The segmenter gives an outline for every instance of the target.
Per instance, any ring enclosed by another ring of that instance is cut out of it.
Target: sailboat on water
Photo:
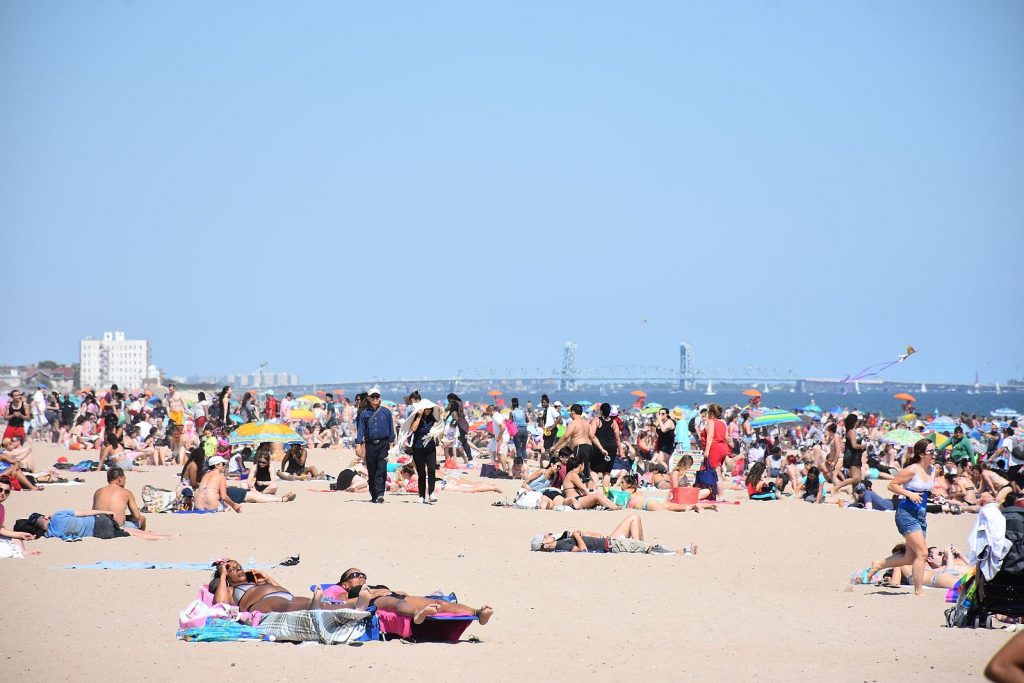
[[[716,394],[716,393],[713,389],[712,383],[713,382],[709,381],[707,387],[705,394],[705,395],[710,396],[712,396]]]
[[[921,385],[920,392],[923,393],[927,393],[927,388],[925,384],[923,382]]]

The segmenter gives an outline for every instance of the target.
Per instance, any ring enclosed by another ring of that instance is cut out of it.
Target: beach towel
[[[434,425],[428,434],[428,439],[434,439],[437,444],[444,435],[445,423],[441,420],[442,408],[429,400],[424,399],[411,405],[407,416],[400,427],[398,437],[393,452],[402,453],[406,447],[411,446],[413,436],[411,425],[416,414],[420,411],[426,409],[432,409],[435,421]]]
[[[262,634],[276,641],[299,642],[317,642],[325,644],[343,644],[359,640],[365,635],[371,615],[368,611],[352,609],[339,609],[337,610],[308,610],[280,613],[270,613],[264,616],[257,629]]]
[[[192,642],[226,642],[244,640],[274,640],[271,636],[254,627],[223,618],[210,618],[201,626],[177,630],[177,639]]]
[[[98,561],[91,564],[75,564],[52,567],[50,569],[79,570],[173,570],[198,571],[212,571],[213,567],[212,562],[132,562],[110,561]],[[250,563],[245,565],[245,569],[267,569],[278,565],[271,563]]]
[[[410,616],[403,616],[387,610],[377,609],[375,613],[375,624],[382,634],[423,642],[457,642],[471,623],[478,618],[474,615],[439,614],[429,617],[421,624],[414,624]],[[324,591],[323,595],[325,600],[346,599],[348,595],[340,585],[324,583],[318,586]],[[458,598],[453,592],[445,593],[439,590],[425,597],[432,598],[451,603],[458,603]],[[311,585],[310,590],[315,591],[317,585]]]

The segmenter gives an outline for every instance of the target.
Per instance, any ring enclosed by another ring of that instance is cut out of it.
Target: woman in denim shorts
[[[896,527],[906,540],[906,553],[901,556],[895,556],[883,562],[872,562],[872,575],[884,569],[908,564],[912,565],[915,594],[922,595],[923,576],[928,553],[926,539],[926,508],[929,494],[934,485],[934,468],[935,446],[927,439],[921,439],[914,444],[913,453],[908,465],[893,478],[888,487],[890,491],[902,496],[895,512]]]

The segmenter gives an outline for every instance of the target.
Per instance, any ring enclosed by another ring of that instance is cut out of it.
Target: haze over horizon
[[[1021,255],[1024,246],[1024,4],[763,2],[732,6],[686,4],[399,2],[381,6],[314,1],[289,4],[128,3],[0,4],[0,241],[8,258],[8,331],[0,342],[0,362],[77,361],[79,338],[115,329],[152,342],[154,363],[175,376],[253,372],[262,361],[311,381],[446,375],[477,367],[559,367],[564,342],[577,342],[579,368],[626,364],[677,367],[679,341],[693,345],[696,368],[762,367],[790,369],[802,376],[841,377],[915,347],[919,353],[879,378],[897,380],[993,383],[1024,377]]]

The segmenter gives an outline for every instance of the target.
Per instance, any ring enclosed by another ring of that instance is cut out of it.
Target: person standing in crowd
[[[704,424],[704,457],[709,463],[711,469],[718,471],[732,451],[733,440],[721,418],[722,414],[722,407],[718,404],[710,404],[707,409],[707,418]]]
[[[165,397],[165,401],[168,412],[168,416],[171,421],[178,425],[184,425],[184,419],[185,401],[181,394],[177,392],[175,384],[171,383],[168,386],[168,391]]]
[[[562,437],[554,444],[552,452],[557,454],[563,445],[567,444],[572,450],[580,464],[584,467],[582,476],[584,480],[590,479],[590,472],[595,460],[607,457],[608,468],[609,472],[611,468],[611,453],[607,451],[595,435],[592,425],[583,418],[583,409],[581,405],[573,403],[570,408],[571,421]]]
[[[278,402],[275,397],[275,393],[273,389],[268,389],[265,393],[265,399],[264,416],[266,421],[276,422],[278,418]]]
[[[657,444],[656,451],[653,457],[653,463],[662,465],[667,470],[669,467],[670,459],[675,449],[675,422],[671,419],[668,408],[662,408],[658,411],[655,421]]]
[[[513,439],[516,452],[516,456],[525,462],[527,456],[526,447],[527,440],[529,436],[526,412],[520,406],[518,398],[514,397],[511,400],[511,410],[510,419],[515,424],[517,431]]]
[[[78,409],[72,400],[69,394],[64,394],[60,406],[61,423],[64,427],[69,429],[73,426]]]
[[[417,411],[409,428],[413,436],[411,448],[417,475],[419,502],[432,504],[438,501],[434,493],[437,461],[436,452],[436,441],[428,435],[438,419],[436,406],[430,405]]]
[[[849,471],[850,478],[836,482],[834,493],[847,486],[854,487],[862,481],[862,462],[867,446],[860,438],[856,430],[859,419],[857,414],[851,413],[843,420],[846,431],[844,439],[843,461],[841,465]]]
[[[599,408],[599,414],[592,422],[595,436],[610,457],[595,458],[592,464],[592,481],[595,488],[599,487],[606,488],[610,486],[610,475],[614,459],[622,456],[622,449],[617,419],[612,417],[612,409],[610,403],[602,403]],[[603,481],[597,481],[600,475]]]
[[[280,404],[280,409],[281,421],[284,423],[288,423],[291,419],[290,415],[292,410],[295,406],[294,396],[293,396],[292,392],[287,392],[285,397]]]
[[[34,437],[38,439],[42,437],[48,424],[47,419],[45,414],[47,401],[46,387],[40,383],[32,396],[32,414],[33,416],[31,421],[32,431],[36,433]]]
[[[352,437],[352,431],[355,415],[355,411],[351,401],[346,397],[342,397],[342,407],[340,413],[340,435],[343,439]]]
[[[561,416],[559,410],[551,405],[547,394],[542,394],[540,408],[539,408],[536,422],[543,430],[543,439],[544,453],[550,456],[552,452],[552,447],[558,439],[557,432],[557,427],[561,420]]]
[[[212,417],[216,423],[222,425],[229,424],[231,388],[225,385],[215,398],[213,406],[213,413]]]
[[[26,438],[25,423],[31,420],[32,415],[31,410],[27,401],[25,401],[24,394],[19,390],[14,390],[9,393],[10,398],[5,415],[7,421],[7,425],[1,439],[5,440],[12,437],[18,436]]]
[[[464,452],[467,463],[473,460],[472,450],[468,441],[468,434],[470,430],[468,421],[464,413],[462,399],[454,393],[449,393],[447,397],[448,404],[445,416],[445,420],[454,420],[458,429],[458,440]]]
[[[257,406],[253,392],[248,391],[244,393],[243,398],[238,410],[238,413],[241,418],[243,423],[247,423],[257,421],[259,417]]]
[[[368,474],[370,495],[373,503],[383,504],[386,482],[388,451],[395,441],[394,419],[390,410],[381,403],[380,387],[374,386],[368,392],[369,407],[360,411],[357,420],[357,430],[356,443],[363,446],[364,458]]]

